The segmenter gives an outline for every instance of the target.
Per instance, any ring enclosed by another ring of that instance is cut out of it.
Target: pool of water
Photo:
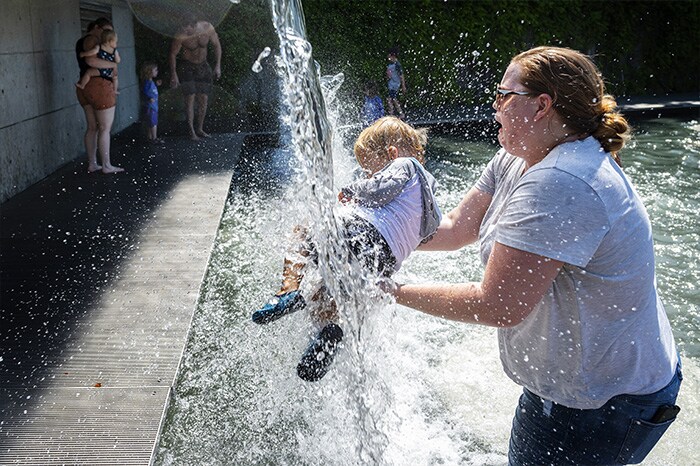
[[[291,227],[303,219],[301,188],[294,184],[297,163],[286,151],[253,144],[243,151],[232,186],[158,451],[157,464],[296,465],[418,464],[423,465],[506,465],[510,422],[521,390],[502,373],[494,329],[445,321],[388,303],[376,302],[362,323],[361,339],[355,332],[345,343],[331,372],[319,383],[306,383],[296,377],[295,367],[313,329],[309,317],[300,312],[266,326],[255,326],[249,316],[278,287],[280,270]],[[624,165],[649,209],[655,236],[660,291],[672,323],[677,342],[683,356],[685,379],[679,400],[681,415],[646,461],[648,465],[692,464],[700,455],[695,438],[700,425],[700,342],[699,245],[700,125],[694,121],[661,119],[637,123],[635,139],[622,155]],[[498,147],[488,142],[472,142],[458,136],[433,134],[428,147],[428,167],[441,183],[438,199],[445,212],[456,205]],[[433,280],[478,280],[483,272],[474,246],[455,252],[414,254],[405,263],[397,279],[414,282]],[[355,165],[348,147],[334,149],[334,182],[338,187],[352,178]]]

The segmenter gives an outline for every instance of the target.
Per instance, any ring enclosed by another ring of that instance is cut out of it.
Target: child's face
[[[359,165],[369,177],[373,175],[384,168],[392,159],[388,152],[380,153],[358,151],[355,155]]]
[[[154,78],[158,76],[158,71],[159,71],[157,67],[155,67],[154,69],[153,67],[152,74],[152,78]]]
[[[389,62],[394,62],[398,59],[397,58],[395,55],[391,54],[389,54],[387,58]]]
[[[115,39],[111,39],[108,43],[109,46],[113,48],[117,48],[117,42],[118,44],[117,38],[113,38]]]

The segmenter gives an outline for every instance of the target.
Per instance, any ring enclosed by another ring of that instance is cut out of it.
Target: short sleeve
[[[524,175],[515,187],[506,207],[496,227],[496,241],[511,247],[547,257],[580,267],[585,267],[594,255],[610,228],[609,218],[604,204],[593,188],[586,182],[570,174],[555,168],[543,168]]]
[[[477,181],[474,187],[480,191],[493,195],[494,195],[496,188],[496,170],[495,166],[498,159],[503,155],[500,150],[489,162]]]

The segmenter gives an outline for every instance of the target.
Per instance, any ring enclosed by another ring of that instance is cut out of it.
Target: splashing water
[[[266,58],[270,55],[271,51],[270,47],[265,47],[261,53],[258,56],[256,60],[252,66],[252,71],[256,73],[258,73],[263,70],[262,69],[261,61]]]
[[[292,145],[297,152],[297,157],[305,171],[304,184],[311,188],[306,197],[310,231],[319,256],[318,273],[331,294],[335,297],[345,334],[346,363],[363,370],[344,370],[346,404],[350,411],[346,414],[351,421],[345,429],[354,445],[354,456],[363,461],[378,464],[387,443],[383,427],[379,423],[378,411],[386,408],[386,393],[381,385],[369,375],[372,370],[364,371],[370,366],[365,356],[365,343],[359,339],[366,317],[374,312],[377,299],[370,289],[360,268],[349,258],[347,249],[340,237],[338,225],[332,209],[336,199],[336,192],[333,187],[332,131],[326,113],[322,87],[326,90],[330,100],[342,83],[342,75],[320,79],[316,64],[312,63],[311,46],[306,39],[301,6],[298,0],[273,2],[273,21],[279,36],[284,85],[289,117],[287,121],[292,137]]]
[[[360,271],[349,266],[333,213],[335,186],[349,182],[356,166],[350,151],[334,131],[335,112],[329,110],[343,79],[341,75],[321,77],[306,36],[299,1],[274,1],[273,19],[280,38],[280,68],[284,93],[282,148],[254,148],[240,156],[251,179],[236,174],[211,262],[158,453],[158,464],[399,465],[403,464],[506,465],[510,424],[520,389],[502,373],[494,329],[447,322],[380,301],[367,287]],[[251,323],[250,316],[277,288],[291,228],[300,223],[308,225],[319,252],[319,274],[339,300],[346,338],[331,370],[319,383],[305,383],[296,377],[295,366],[315,328],[303,311],[263,327]],[[669,431],[673,441],[658,445],[644,464],[691,464],[698,450],[679,451],[676,444],[692,444],[698,426],[698,367],[699,315],[697,293],[685,290],[697,272],[692,268],[674,265],[677,253],[700,260],[698,242],[683,241],[681,248],[671,240],[661,244],[660,279],[669,289],[666,295],[674,328],[683,327],[681,350],[689,357],[683,364],[686,376],[680,398],[685,412]],[[492,144],[434,135],[428,148],[428,167],[442,183],[437,198],[446,211],[459,202],[497,149]],[[477,280],[483,272],[474,247],[454,252],[415,254],[405,262],[397,280],[410,282]],[[686,233],[697,240],[697,229],[681,218],[700,206],[695,189],[695,203],[685,209],[671,188],[657,194],[658,178],[644,179],[646,150],[626,166],[655,218],[666,203],[674,206],[672,240]],[[666,173],[670,185],[675,176],[697,182],[697,146],[677,165],[666,167],[667,159],[649,165]],[[640,139],[639,150],[660,143]],[[687,274],[675,283],[678,272]]]

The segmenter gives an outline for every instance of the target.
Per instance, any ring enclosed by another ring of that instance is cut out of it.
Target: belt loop
[[[544,414],[548,417],[550,417],[552,408],[554,403],[550,400],[542,399],[543,403],[543,410]]]

